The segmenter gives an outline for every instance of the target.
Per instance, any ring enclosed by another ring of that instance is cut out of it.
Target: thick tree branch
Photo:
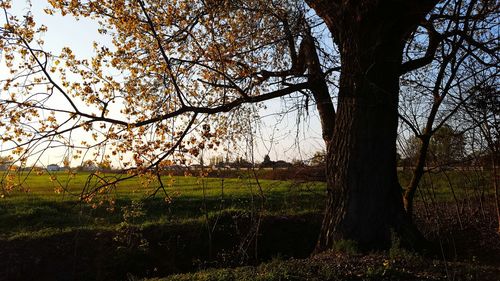
[[[336,114],[330,95],[324,72],[323,72],[317,52],[315,43],[309,27],[305,31],[304,39],[303,39],[301,51],[303,51],[303,57],[307,59],[306,63],[308,70],[308,80],[311,84],[310,89],[316,102],[317,109],[319,113],[322,126],[322,136],[326,143],[330,142],[332,140]]]
[[[429,42],[424,56],[420,58],[411,60],[406,62],[401,65],[401,72],[400,70],[401,75],[417,69],[429,64],[433,61],[437,50],[442,38],[435,28],[432,23],[427,21],[422,25],[427,31],[429,39]]]
[[[276,98],[285,96],[297,91],[301,90],[306,89],[310,86],[310,82],[302,82],[304,83],[295,84],[285,88],[264,94],[256,96],[251,96],[241,97],[230,102],[229,103],[213,107],[206,107],[186,106],[182,107],[178,110],[174,111],[170,113],[155,117],[144,121],[138,122],[133,124],[134,127],[138,127],[154,123],[174,117],[182,114],[191,112],[201,114],[213,114],[217,113],[228,112],[237,107],[243,104],[248,103],[256,103]]]

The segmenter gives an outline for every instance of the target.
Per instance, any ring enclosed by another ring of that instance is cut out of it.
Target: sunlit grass
[[[156,178],[138,177],[123,181],[95,197],[89,202],[81,202],[80,198],[83,188],[89,180],[89,173],[78,173],[58,172],[50,174],[46,172],[41,175],[34,173],[17,174],[9,180],[17,186],[0,200],[0,238],[5,239],[21,236],[30,237],[78,229],[113,230],[123,222],[123,208],[135,201],[142,201],[144,215],[134,219],[134,224],[145,225],[183,223],[195,220],[202,221],[209,217],[215,217],[223,212],[246,213],[255,213],[284,216],[306,213],[319,213],[323,211],[325,202],[325,183],[265,180],[257,180],[247,173],[242,172],[239,178],[206,178],[191,176],[162,176],[165,192],[160,188],[152,198],[151,194],[161,186]],[[467,171],[448,171],[447,174],[441,173],[429,174],[424,177],[417,193],[416,200],[443,202],[457,200],[491,194],[487,172]],[[399,173],[402,186],[408,183],[411,175],[407,173]],[[100,174],[107,179],[125,177],[123,174]],[[7,176],[3,174],[2,188],[5,188]],[[90,186],[98,183],[94,177]]]
[[[164,176],[162,180],[166,193],[161,188],[152,198],[151,194],[160,186],[158,181],[144,178],[134,178],[119,183],[114,187],[94,198],[89,202],[83,202],[79,200],[82,190],[89,178],[89,173],[77,173],[73,175],[66,172],[38,175],[33,173],[28,176],[21,174],[16,176],[15,183],[20,185],[12,190],[8,195],[0,200],[0,238],[7,239],[18,237],[32,237],[78,229],[113,230],[123,222],[123,207],[130,205],[134,201],[143,201],[142,207],[145,215],[135,219],[133,223],[145,225],[157,224],[180,223],[212,217],[224,212],[258,212],[268,215],[291,215],[310,212],[321,212],[324,206],[325,192],[325,184],[317,182],[299,183],[292,181],[257,180],[244,174],[239,178],[202,178],[190,176]],[[125,175],[103,174],[100,176],[121,177]]]

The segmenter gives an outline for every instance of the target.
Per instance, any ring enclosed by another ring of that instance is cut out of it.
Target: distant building
[[[47,171],[59,171],[61,168],[56,164],[51,164],[47,166]]]

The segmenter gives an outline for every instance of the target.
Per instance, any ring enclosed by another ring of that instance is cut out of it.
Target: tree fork
[[[436,1],[398,1],[308,1],[309,5],[322,17],[333,35],[334,41],[339,47],[342,62],[337,113],[333,127],[333,139],[327,143],[326,169],[328,197],[324,220],[316,248],[316,252],[331,248],[338,240],[352,240],[363,250],[390,248],[395,234],[406,247],[419,248],[424,241],[423,237],[407,215],[404,208],[402,190],[397,178],[396,143],[398,120],[399,78],[401,71],[403,49],[408,36],[434,5]]]

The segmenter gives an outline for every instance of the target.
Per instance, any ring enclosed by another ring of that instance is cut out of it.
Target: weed
[[[145,216],[145,213],[143,209],[144,206],[142,202],[138,201],[132,201],[130,206],[126,206],[122,207],[123,218],[123,222],[118,225],[115,236],[113,239],[115,241],[119,244],[118,249],[129,249],[146,251],[150,243],[144,238],[142,233],[143,229],[142,226],[138,226],[134,224],[137,220],[139,220]]]
[[[359,253],[359,248],[356,242],[351,240],[347,240],[341,239],[343,240],[336,241],[333,246],[332,249],[335,251],[341,252],[350,255],[354,255],[358,253]]]

